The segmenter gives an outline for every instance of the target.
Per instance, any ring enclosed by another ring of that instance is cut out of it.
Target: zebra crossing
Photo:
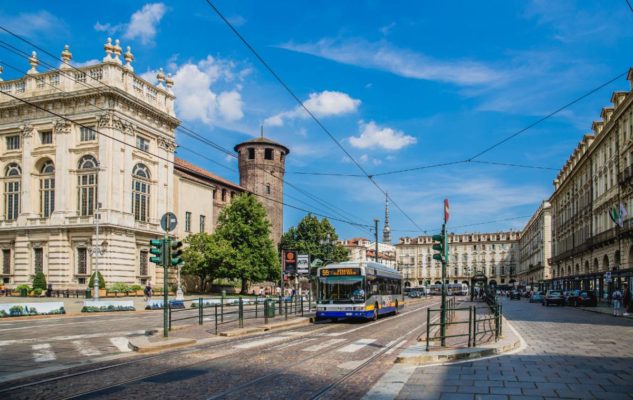
[[[297,346],[304,346],[296,351],[300,351],[310,353],[316,353],[336,347],[335,353],[356,353],[371,345],[378,346],[374,343],[378,340],[371,338],[364,338],[353,340],[341,338],[328,338],[320,335],[318,338],[306,338],[302,340],[289,343],[282,342],[292,339],[292,335],[286,333],[281,335],[252,340],[232,346],[235,349],[252,349],[278,343],[280,344],[272,347],[272,349],[279,349]],[[343,346],[346,342],[348,344]]]

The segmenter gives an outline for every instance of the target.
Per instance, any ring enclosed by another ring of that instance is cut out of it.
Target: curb
[[[603,312],[596,309],[594,309],[583,307],[578,307],[580,310],[609,316],[613,316],[612,313],[607,312]],[[633,316],[631,315],[627,316],[621,315],[623,316],[619,316],[619,318],[630,319],[632,319],[633,321]]]
[[[139,353],[144,353],[163,350],[192,345],[197,343],[196,339],[178,338],[168,339],[163,341],[157,342],[149,342],[146,338],[140,339],[133,338],[128,341],[128,347],[132,350]]]

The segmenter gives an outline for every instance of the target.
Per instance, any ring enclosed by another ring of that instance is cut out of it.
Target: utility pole
[[[99,277],[98,273],[99,257],[101,254],[101,250],[99,240],[99,231],[100,213],[101,203],[97,201],[94,217],[96,224],[96,244],[93,248],[93,253],[95,257],[95,267],[94,272],[95,276],[93,289],[94,293],[93,298],[95,301],[99,301]]]
[[[374,219],[375,229],[375,260],[378,264],[379,261],[378,256],[378,251],[379,247],[378,240],[379,235],[378,234],[378,227],[379,221],[378,219]]]

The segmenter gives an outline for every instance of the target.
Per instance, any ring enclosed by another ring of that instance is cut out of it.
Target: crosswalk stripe
[[[56,359],[55,353],[53,351],[49,343],[45,343],[41,344],[37,344],[32,346],[33,354],[33,358],[35,362],[41,362],[52,361]]]
[[[260,346],[285,340],[289,339],[288,338],[287,336],[282,336],[280,337],[274,337],[258,340],[257,340],[234,346],[234,348],[244,349],[248,349]]]
[[[321,343],[307,347],[302,351],[311,352],[316,352],[345,341],[347,339],[331,339]]]
[[[97,356],[101,355],[101,352],[95,348],[90,345],[87,341],[77,340],[72,342],[75,348],[78,352],[84,356]]]
[[[355,352],[372,343],[376,341],[376,339],[360,339],[353,343],[338,350],[340,352],[351,353]]]
[[[128,346],[128,342],[129,342],[128,338],[124,337],[112,337],[111,339],[110,337],[110,342],[116,347],[117,347],[119,351],[124,352],[130,352],[131,350]]]

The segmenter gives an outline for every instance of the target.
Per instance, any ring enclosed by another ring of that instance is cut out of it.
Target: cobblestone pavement
[[[191,349],[134,361],[127,365],[66,379],[26,387],[10,392],[0,390],[0,396],[18,399],[59,398],[86,393],[81,397],[104,399],[123,398],[130,399],[160,396],[167,398],[185,397],[194,399],[221,398],[231,399],[254,398],[310,398],[350,374],[354,374],[323,394],[325,398],[360,398],[392,364],[398,349],[412,343],[421,332],[426,306],[438,302],[433,297],[420,303],[408,306],[397,316],[385,317],[374,323],[345,322],[318,324],[229,341],[216,342]],[[108,385],[108,389],[85,393]]]
[[[633,321],[602,314],[592,313],[568,307],[543,307],[539,304],[530,304],[524,300],[519,302],[504,300],[504,314],[524,339],[527,347],[514,354],[504,355],[482,360],[451,365],[421,367],[397,365],[391,368],[366,395],[365,399],[494,399],[539,399],[562,398],[587,399],[633,399]]]

